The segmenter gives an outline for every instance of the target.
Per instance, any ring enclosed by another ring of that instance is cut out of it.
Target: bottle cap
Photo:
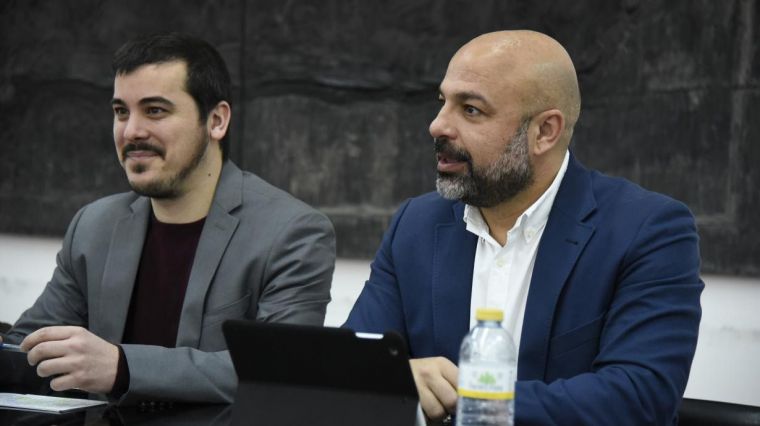
[[[504,312],[500,309],[490,308],[480,308],[476,310],[476,319],[480,321],[502,321],[504,316]]]

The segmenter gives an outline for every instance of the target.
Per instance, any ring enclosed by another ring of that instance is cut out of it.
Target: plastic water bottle
[[[456,425],[461,426],[481,425],[486,426],[496,425],[503,426],[512,426],[514,422],[514,389],[516,377],[516,352],[512,337],[501,325],[504,315],[501,309],[477,309],[476,314],[477,323],[464,339],[461,346],[459,362],[458,395]]]

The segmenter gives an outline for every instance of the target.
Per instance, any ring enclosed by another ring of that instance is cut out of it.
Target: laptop
[[[308,425],[319,426],[362,425],[367,426],[414,425],[417,412],[418,398],[409,363],[405,341],[396,333],[387,333],[383,335],[359,333],[346,329],[233,320],[223,323],[223,330],[239,381],[237,393],[232,410],[232,426],[255,425],[279,426]]]

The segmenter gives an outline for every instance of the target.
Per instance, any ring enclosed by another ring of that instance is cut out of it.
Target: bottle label
[[[510,400],[514,398],[515,371],[513,367],[496,364],[484,364],[462,363],[459,367],[458,390],[458,395],[464,397],[470,398],[500,400]]]

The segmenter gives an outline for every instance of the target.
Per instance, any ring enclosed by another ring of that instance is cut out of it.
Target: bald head
[[[534,31],[518,30],[487,33],[472,40],[459,49],[450,62],[448,73],[468,69],[470,73],[478,74],[480,70],[484,76],[495,76],[503,81],[505,88],[513,91],[526,117],[550,109],[559,109],[565,117],[565,127],[568,131],[568,141],[580,113],[580,94],[575,69],[569,54],[557,41],[546,35]],[[478,65],[473,69],[473,63]]]

